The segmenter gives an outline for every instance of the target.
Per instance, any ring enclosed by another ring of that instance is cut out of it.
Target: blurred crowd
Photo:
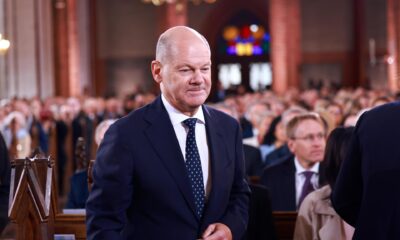
[[[95,143],[95,129],[98,124],[107,119],[118,119],[133,110],[139,108],[152,101],[156,96],[149,93],[134,93],[122,99],[114,97],[104,98],[82,97],[51,97],[44,99],[34,98],[30,99],[18,98],[0,100],[0,130],[6,142],[11,158],[23,158],[37,154],[51,155],[56,158],[60,183],[64,177],[67,161],[72,161],[73,171],[77,168],[74,158],[75,145],[79,137],[84,137],[86,144],[86,157],[94,160],[97,147]],[[361,112],[382,104],[396,100],[398,96],[385,91],[358,89],[341,89],[334,91],[328,88],[322,88],[318,90],[313,90],[300,91],[296,89],[287,90],[283,95],[278,95],[271,91],[267,91],[252,93],[244,93],[227,95],[221,101],[210,104],[219,109],[228,113],[240,121],[243,131],[244,145],[260,150],[261,158],[261,163],[246,169],[249,176],[260,175],[264,167],[270,163],[266,162],[270,153],[284,145],[286,141],[285,130],[285,119],[282,115],[287,109],[298,108],[319,113],[330,131],[338,126],[353,126]]]
[[[306,239],[319,234],[319,230],[328,225],[334,233],[341,229],[340,233],[347,238],[352,236],[352,228],[347,225],[334,213],[328,197],[331,191],[343,156],[336,154],[345,148],[344,133],[348,141],[349,130],[337,130],[338,128],[355,126],[357,120],[363,112],[383,104],[398,100],[400,95],[381,90],[353,89],[344,89],[334,90],[327,88],[304,90],[291,89],[280,95],[268,90],[254,93],[239,92],[234,94],[225,94],[222,100],[207,103],[239,120],[242,130],[246,172],[251,183],[260,183],[265,189],[251,185],[253,193],[252,201],[258,201],[256,196],[260,190],[266,197],[259,206],[269,207],[270,211],[299,211],[295,234],[295,239]],[[88,176],[79,159],[95,159],[97,149],[107,128],[116,120],[153,101],[157,96],[150,93],[135,93],[122,98],[111,97],[105,98],[83,97],[51,97],[44,99],[34,98],[30,99],[18,98],[0,100],[0,131],[3,136],[11,159],[38,156],[52,156],[56,161],[58,191],[61,196],[68,194],[66,208],[84,208],[88,193],[87,180]],[[258,219],[271,219],[270,213],[264,216],[259,216],[262,211],[253,207],[259,203],[251,203],[249,229],[259,237],[274,234],[273,230],[266,231],[264,221]],[[321,202],[332,215],[329,219],[312,212],[316,202]],[[83,145],[84,152],[79,152],[76,144],[84,139]],[[296,172],[296,177],[291,175],[285,176],[285,171]],[[326,142],[327,137],[336,129],[337,133]],[[321,189],[316,191],[307,198],[307,194],[317,189]],[[319,220],[315,222],[310,216],[315,216]]]
[[[96,134],[95,130],[98,125],[105,120],[120,118],[133,110],[145,105],[153,100],[155,96],[147,93],[136,93],[128,96],[123,99],[112,97],[108,98],[76,97],[65,98],[61,97],[52,97],[44,99],[35,98],[29,99],[17,98],[0,100],[0,132],[2,133],[8,149],[10,158],[23,158],[37,156],[50,156],[56,160],[59,186],[59,193],[63,194],[64,183],[70,176],[65,177],[65,173],[69,171],[69,175],[76,171],[79,166],[76,158],[76,147],[78,138],[82,137],[85,142],[85,150],[84,157],[88,159],[94,159],[97,147],[96,142]],[[98,131],[97,135],[103,135],[103,132]],[[69,170],[65,168],[71,166]]]

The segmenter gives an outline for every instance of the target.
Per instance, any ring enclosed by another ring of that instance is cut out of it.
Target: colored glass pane
[[[254,24],[249,25],[244,25],[240,27],[231,25],[224,28],[222,33],[222,37],[218,49],[219,54],[224,55],[248,56],[259,55],[265,55],[269,54],[270,47],[270,35],[266,32],[264,27],[260,25]]]

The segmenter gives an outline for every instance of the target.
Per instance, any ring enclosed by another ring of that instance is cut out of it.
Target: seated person
[[[288,122],[286,131],[288,139],[287,145],[293,155],[290,155],[281,162],[266,168],[263,173],[261,179],[261,184],[267,187],[270,192],[272,207],[273,211],[296,211],[304,198],[307,194],[318,188],[318,184],[320,176],[320,162],[322,161],[325,148],[325,142],[326,130],[323,122],[317,113],[307,113],[295,116]]]
[[[249,205],[249,219],[246,233],[245,240],[272,240],[277,239],[276,235],[272,216],[272,212],[270,198],[268,190],[264,186],[250,184],[251,193]]]
[[[296,223],[294,235],[294,239],[302,240],[313,239],[350,239],[353,235],[354,229],[340,218],[333,208],[330,200],[331,190],[333,189],[341,164],[344,159],[347,152],[351,136],[354,130],[354,127],[343,128],[342,127],[334,129],[328,138],[324,158],[322,163],[325,167],[325,173],[327,184],[321,188],[309,194],[304,200],[300,207]]]
[[[72,209],[85,208],[87,198],[89,194],[88,183],[88,177],[87,168],[79,169],[73,174],[70,180],[70,184],[71,188],[68,198],[67,203],[65,208]],[[110,120],[105,120],[98,125],[95,131],[95,141],[98,147],[103,139],[105,133],[110,126],[116,121],[112,119],[108,119]]]
[[[2,135],[0,133],[0,234],[8,223],[8,203],[9,199],[10,181],[10,161],[7,148],[4,140]]]
[[[25,116],[21,112],[15,111],[9,114],[4,121],[3,137],[9,152],[9,156],[11,159],[18,158],[22,159],[31,155],[31,144],[32,142],[31,137],[27,129],[27,122]]]
[[[245,164],[246,174],[248,176],[260,176],[262,172],[263,168],[262,160],[261,155],[259,148],[243,143],[243,148],[245,160]],[[222,104],[218,104],[213,107],[231,116],[237,120],[239,121],[238,116],[235,110],[231,107],[227,105]],[[244,136],[246,134],[242,128],[242,132],[243,142],[245,141]]]
[[[253,146],[247,145],[248,144],[243,144],[243,148],[245,160],[246,174],[248,176],[260,176],[262,172],[263,168],[262,160],[261,159],[261,153],[259,149]]]
[[[270,166],[281,162],[290,157],[292,154],[287,144],[287,135],[286,131],[288,123],[289,123],[292,118],[298,115],[307,113],[308,112],[304,109],[296,106],[293,106],[288,109],[282,113],[282,116],[280,122],[281,122],[281,126],[284,130],[282,132],[282,136],[280,136],[282,143],[273,150],[267,154],[263,160],[264,165],[266,166]]]
[[[285,129],[281,120],[282,118],[283,117],[279,116],[275,118],[274,118],[270,125],[269,129],[264,137],[262,144],[260,146],[260,150],[262,154],[262,159],[266,161],[266,157],[274,150],[277,149],[285,144],[286,140]],[[271,165],[266,163],[266,166]]]

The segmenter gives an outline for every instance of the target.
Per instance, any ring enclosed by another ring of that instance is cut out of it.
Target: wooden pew
[[[54,169],[54,163],[51,159],[39,158],[14,159],[11,163],[11,179],[10,188],[9,211],[9,217],[12,222],[16,224],[16,240],[45,240],[54,238],[53,217],[51,202],[52,188],[54,177],[53,173]]]
[[[273,216],[275,227],[276,234],[279,240],[286,240],[293,239],[295,224],[297,216],[297,212],[273,212]]]
[[[9,212],[9,217],[12,223],[15,224],[16,234],[15,239],[20,240],[50,240],[54,239],[54,234],[74,234],[76,239],[86,239],[85,214],[63,214],[58,207],[57,192],[57,188],[55,182],[54,165],[54,161],[49,158],[28,158],[26,159],[16,159],[12,161],[12,168],[10,189]]]
[[[71,234],[75,235],[75,239],[80,240],[86,239],[86,231],[85,218],[86,218],[85,214],[70,214],[62,213],[62,209],[56,208],[54,212],[55,213],[54,218],[54,230],[56,234]],[[77,170],[83,170],[87,169],[88,163],[86,155],[86,151],[85,146],[86,146],[85,141],[82,137],[79,137],[77,141],[75,155]],[[53,206],[58,206],[58,200],[57,198],[58,194],[53,194],[52,198],[54,202]],[[56,192],[56,187],[53,191]]]
[[[297,216],[297,212],[273,212],[273,217],[275,228],[276,234],[279,240],[280,239],[293,239],[295,224]],[[258,176],[250,176],[249,175],[248,180],[250,184],[260,184],[260,177]]]
[[[75,239],[78,240],[85,240],[86,238],[86,232],[85,217],[87,217],[83,214],[68,214],[58,213],[53,217],[55,218],[54,227],[54,232],[57,234],[71,234],[75,235]]]

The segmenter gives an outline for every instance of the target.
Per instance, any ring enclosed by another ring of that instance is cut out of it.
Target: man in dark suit
[[[288,146],[292,154],[278,164],[270,166],[265,169],[261,178],[261,183],[269,189],[271,198],[272,209],[275,211],[296,211],[307,194],[319,187],[320,178],[320,162],[322,161],[325,147],[325,139],[326,131],[323,123],[320,117],[313,113],[307,113],[293,117],[287,125]]]
[[[157,43],[156,58],[151,65],[152,73],[156,82],[160,84],[162,95],[152,103],[131,113],[113,124],[107,132],[100,146],[94,167],[93,176],[94,184],[86,205],[87,215],[87,239],[241,239],[245,233],[248,215],[249,189],[245,177],[241,131],[236,120],[221,112],[203,105],[209,94],[211,83],[211,71],[210,48],[204,37],[194,30],[187,27],[180,26],[169,29],[161,35]]]
[[[8,154],[8,150],[2,135],[0,133],[0,234],[8,223],[8,205],[9,197],[10,179],[10,175],[11,171],[10,166],[10,160]]]
[[[348,154],[339,173],[332,196],[332,204],[336,211],[346,222],[355,227],[354,239],[400,239],[400,183],[399,179],[400,169],[400,149],[399,144],[400,130],[399,126],[400,118],[400,102],[395,102],[375,108],[363,114],[357,123]]]

